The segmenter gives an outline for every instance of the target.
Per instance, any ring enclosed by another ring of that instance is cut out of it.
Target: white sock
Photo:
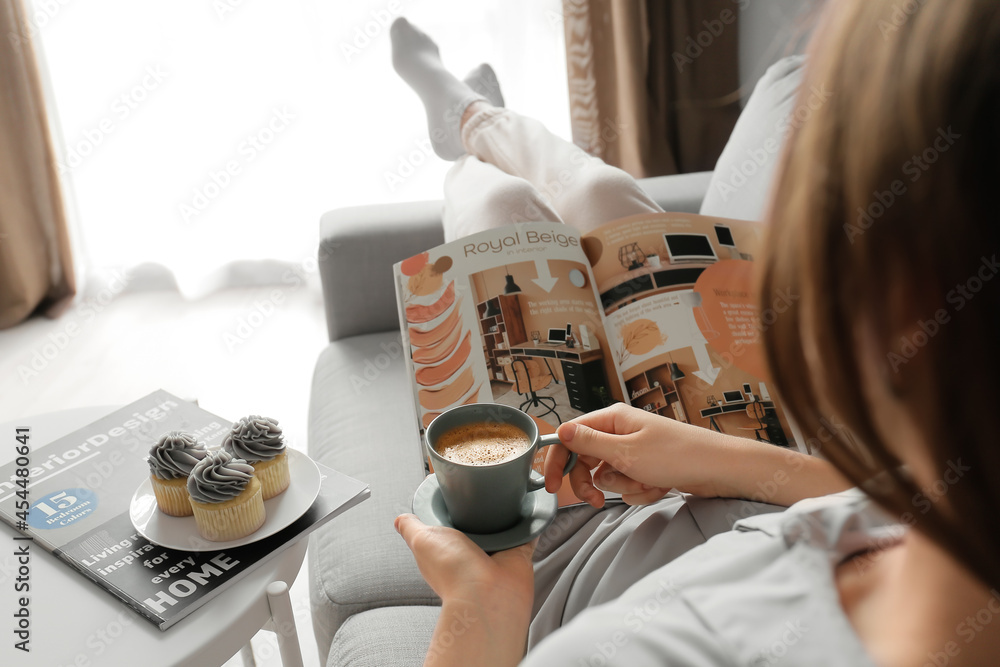
[[[477,93],[485,97],[492,106],[501,108],[505,106],[504,100],[496,74],[489,64],[483,63],[469,72],[462,81]]]
[[[485,100],[484,96],[476,92],[445,69],[441,61],[436,43],[427,35],[414,27],[403,17],[395,19],[390,30],[393,64],[395,70],[418,95],[423,103],[427,114],[429,136],[435,152],[443,159],[454,161],[466,153],[460,137],[460,123],[462,115],[468,105],[477,100]]]

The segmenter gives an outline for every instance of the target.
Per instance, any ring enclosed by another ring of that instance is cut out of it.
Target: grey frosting
[[[285,449],[282,432],[276,420],[258,415],[250,415],[235,422],[222,445],[223,450],[251,463],[270,460],[282,453]]]
[[[187,488],[192,500],[204,503],[221,503],[236,497],[245,490],[253,475],[253,468],[244,460],[233,457],[230,453],[220,450],[212,450],[193,469],[188,479]]]
[[[187,477],[195,465],[206,456],[206,449],[204,443],[199,442],[190,434],[180,431],[171,431],[163,435],[150,449],[147,459],[151,474],[159,479],[166,480]]]

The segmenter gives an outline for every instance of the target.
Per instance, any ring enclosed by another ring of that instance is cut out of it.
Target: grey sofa
[[[308,560],[315,635],[321,656],[326,665],[421,665],[438,612],[439,600],[424,583],[406,546],[393,529],[394,517],[410,510],[410,501],[423,476],[418,429],[402,354],[391,270],[392,264],[443,242],[440,201],[389,206],[340,209],[323,215],[320,262],[330,342],[315,367],[310,406],[309,451],[312,457],[371,485],[371,499],[312,535]],[[644,180],[641,185],[667,210],[698,212],[712,175],[707,173]]]
[[[423,581],[406,546],[393,529],[393,518],[410,510],[411,497],[424,476],[417,424],[405,371],[391,273],[392,264],[443,242],[440,200],[407,204],[359,207],[332,211],[322,216],[319,258],[330,343],[316,363],[309,410],[309,452],[315,459],[371,484],[372,498],[312,535],[308,563],[314,629],[321,665],[421,665],[439,610],[439,600]],[[640,184],[665,210],[761,220],[779,156],[777,149],[794,114],[795,94],[800,80],[801,58],[785,58],[766,71],[749,100],[715,171],[643,180]]]

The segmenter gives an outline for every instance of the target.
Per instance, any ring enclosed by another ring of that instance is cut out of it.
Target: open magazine
[[[784,446],[794,446],[793,431],[767,378],[760,332],[762,327],[753,280],[753,261],[764,236],[758,223],[687,214],[663,213],[634,216],[610,222],[586,234],[560,223],[522,223],[483,232],[427,251],[394,266],[402,336],[421,431],[441,412],[464,403],[493,402],[517,407],[551,428],[581,415],[621,401],[658,415],[721,432]]]

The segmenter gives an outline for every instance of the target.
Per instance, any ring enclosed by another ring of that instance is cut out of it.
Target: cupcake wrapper
[[[193,513],[188,492],[186,486],[186,479],[168,480],[164,481],[153,476],[150,481],[160,510],[171,516],[180,517],[191,516]]]
[[[228,501],[217,506],[209,503],[192,502],[191,505],[199,532],[206,540],[219,542],[239,539],[252,533],[261,527],[266,517],[260,485],[257,484],[247,488],[250,492],[237,497],[238,502]]]
[[[262,486],[264,500],[268,500],[280,494],[288,488],[290,481],[290,474],[287,457],[287,453],[283,453],[269,461],[264,461],[253,464],[255,474]]]

